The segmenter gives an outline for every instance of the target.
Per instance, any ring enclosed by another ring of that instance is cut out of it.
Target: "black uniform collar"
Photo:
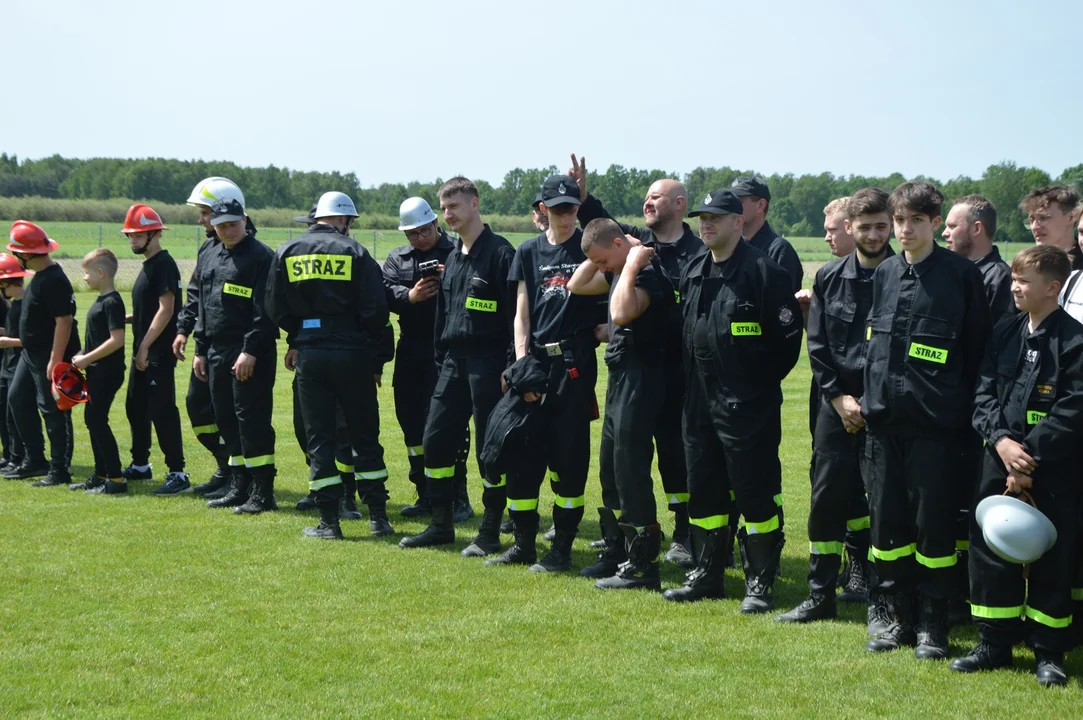
[[[976,261],[976,265],[980,267],[987,265],[994,264],[1001,261],[1001,256],[997,246],[993,245],[991,251],[985,256]]]
[[[844,262],[839,276],[844,279],[859,279],[861,268],[858,259],[858,252],[855,248],[846,258]],[[886,247],[885,260],[896,254],[889,243]]]
[[[766,242],[774,239],[777,235],[770,226],[769,222],[765,220],[764,224],[753,237],[748,240],[750,242],[754,245],[762,241]]]
[[[479,250],[483,248],[494,236],[489,225],[484,222],[482,231],[476,238],[469,254],[472,256]],[[454,245],[462,253],[462,246],[463,242],[461,236]]]
[[[654,247],[656,250],[664,248],[672,248],[681,254],[687,254],[695,249],[691,244],[702,247],[700,239],[696,236],[687,222],[682,222],[683,233],[678,239],[671,243],[665,243],[658,240],[656,235],[652,230],[649,238],[641,244],[650,247]]]
[[[914,273],[919,277],[937,265],[944,256],[944,253],[952,252],[938,245],[934,240],[932,252],[926,259],[916,264],[912,264],[907,261],[904,252],[900,253],[901,263],[899,263],[898,275],[901,276],[906,273],[908,269],[913,268]]]
[[[247,233],[245,237],[236,245],[232,248],[227,247],[225,243],[221,243],[221,248],[232,254],[242,254],[248,251],[254,245],[255,239],[251,233]]]
[[[1066,314],[1062,308],[1058,307],[1045,318],[1034,331],[1033,333],[1029,333],[1029,317],[1027,313],[1018,313],[1024,317],[1024,327],[1028,332],[1028,339],[1036,339],[1048,334],[1052,335],[1060,321],[1061,317]]]
[[[746,240],[742,237],[738,242],[732,254],[724,263],[722,269],[722,278],[728,280],[732,279],[747,252]],[[704,276],[710,263],[714,262],[712,253],[708,250],[701,260],[689,268],[688,273],[689,278]]]
[[[341,235],[343,237],[348,237],[341,234],[338,229],[328,224],[322,223],[315,223],[310,226],[308,232],[311,233],[333,233]]]

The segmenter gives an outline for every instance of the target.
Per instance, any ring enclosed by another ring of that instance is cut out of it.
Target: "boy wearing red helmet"
[[[157,496],[178,495],[191,489],[185,466],[180,419],[175,396],[175,369],[177,360],[172,351],[172,342],[177,333],[177,320],[181,307],[179,297],[182,285],[178,266],[167,250],[161,247],[162,230],[168,230],[155,210],[144,204],[129,207],[122,232],[128,237],[132,252],[145,258],[132,290],[134,348],[135,352],[128,383],[126,406],[132,437],[132,462],[124,472],[125,479],[153,479],[149,460],[152,422],[169,471],[163,485],[153,492]]]
[[[19,339],[19,330],[24,278],[31,274],[22,268],[17,259],[6,253],[0,253],[0,303],[5,311],[4,327],[0,340],[0,407],[0,438],[3,442],[4,455],[0,462],[0,476],[7,472],[16,470],[22,462],[24,453],[23,443],[15,426],[12,406],[16,399],[9,390],[13,387],[15,372],[22,354],[22,345]],[[27,403],[32,413],[36,411],[32,392]]]
[[[71,482],[69,470],[71,435],[70,416],[60,411],[52,394],[52,372],[57,363],[67,361],[79,350],[78,329],[74,318],[76,305],[73,289],[62,268],[49,255],[59,249],[58,243],[48,237],[42,228],[28,221],[18,220],[12,224],[7,248],[25,269],[32,270],[35,274],[25,291],[20,322],[20,336],[24,349],[23,358],[36,393],[38,409],[44,420],[50,447],[50,461],[45,465],[44,448],[39,419],[31,413],[16,413],[16,424],[27,448],[27,454],[21,466],[13,473],[4,474],[10,478],[45,477],[32,485],[36,487],[67,485]]]

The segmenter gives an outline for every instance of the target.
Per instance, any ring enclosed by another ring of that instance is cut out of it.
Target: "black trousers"
[[[731,515],[739,508],[745,519],[745,528],[749,534],[765,534],[780,530],[780,504],[777,491],[781,486],[781,466],[778,454],[781,439],[780,424],[781,408],[777,396],[767,395],[762,401],[731,403],[718,401],[719,385],[708,365],[693,360],[690,370],[690,386],[685,396],[684,431],[690,493],[689,506],[690,523],[711,530],[728,525]]]
[[[174,373],[175,363],[149,365],[145,371],[138,370],[133,363],[130,371],[125,405],[130,425],[132,441],[131,453],[132,463],[141,466],[149,464],[152,423],[156,433],[159,447],[163,454],[169,472],[183,472],[185,465],[180,417],[176,402],[175,378]]]
[[[224,470],[228,463],[228,456],[224,449],[218,424],[215,419],[214,410],[209,381],[205,382],[196,377],[194,370],[190,376],[186,399],[186,409],[194,433],[199,443],[215,456],[219,468]]]
[[[449,505],[453,503],[456,465],[470,418],[473,417],[475,438],[483,438],[489,416],[502,395],[501,386],[501,374],[506,366],[506,357],[502,355],[471,357],[456,357],[449,354],[441,365],[429,408],[422,444],[429,497],[434,505]],[[476,443],[476,458],[485,489],[483,493],[483,505],[491,512],[503,512],[506,501],[506,478],[489,472],[480,458],[480,443]]]
[[[1072,592],[1077,531],[1077,510],[1080,497],[1078,462],[1071,462],[1062,467],[1040,466],[1034,476],[1033,488],[1029,491],[1038,509],[1051,520],[1057,531],[1057,542],[1025,572],[1023,566],[1009,563],[1001,559],[990,550],[976,521],[972,521],[970,529],[970,552],[971,612],[978,624],[981,638],[993,644],[1007,647],[1028,638],[1035,649],[1067,653],[1074,645],[1072,629],[1073,615]],[[983,454],[982,478],[977,500],[1004,493],[1007,473],[994,449],[987,449]]]
[[[958,588],[956,580],[956,524],[961,479],[957,476],[959,447],[957,442],[876,432],[875,428],[869,428],[866,443],[871,521],[871,544],[880,590],[885,593],[919,593],[931,598],[949,600],[954,598]]]
[[[44,441],[41,418],[37,410],[35,386],[30,376],[30,369],[21,354],[9,383],[7,417],[10,436],[19,438],[22,451],[19,456],[20,461],[24,455],[36,460],[44,460]]]
[[[94,462],[94,474],[99,477],[117,480],[121,479],[122,467],[117,442],[109,423],[109,413],[116,395],[124,381],[124,366],[115,366],[106,368],[91,366],[86,369],[87,386],[89,399],[85,406],[84,419],[89,433]]]
[[[239,382],[233,375],[232,366],[241,352],[241,346],[212,344],[207,351],[209,382],[214,410],[230,465],[237,466],[243,465],[253,471],[263,472],[262,467],[273,472],[275,464],[275,432],[272,425],[273,393],[277,364],[277,355],[273,345],[257,358],[253,374],[246,382]]]
[[[50,354],[50,349],[30,351],[24,349],[21,362],[25,362],[28,376],[34,387],[37,409],[44,421],[50,448],[50,464],[53,469],[67,470],[73,442],[70,412],[65,413],[60,411],[52,394],[52,381],[46,376]],[[28,412],[20,421],[17,415],[17,426],[28,447],[34,447],[37,453],[43,452],[44,444],[37,418],[30,419]],[[37,436],[32,435],[36,430]]]
[[[624,523],[640,527],[657,524],[657,510],[651,473],[654,451],[652,439],[665,403],[666,384],[657,376],[662,365],[646,362],[633,352],[627,352],[608,365],[608,379],[599,462],[599,475],[604,506],[618,513]]]
[[[665,397],[658,421],[654,430],[654,437],[658,459],[658,467],[670,511],[676,512],[688,503],[688,485],[686,461],[682,429],[683,407],[685,388],[685,376],[680,353],[676,353],[674,357],[666,356],[664,363],[663,372],[665,387]]]
[[[349,441],[344,420],[341,409],[336,406],[335,410],[336,418],[336,435],[337,441],[335,457],[335,463],[341,473],[353,473],[353,452],[349,445]],[[295,437],[305,457],[307,464],[312,465],[308,449],[308,432],[305,423],[299,391],[298,376],[295,372],[292,383],[293,411],[293,424]]]
[[[379,408],[375,383],[371,372],[358,378],[358,368],[367,366],[364,351],[305,347],[299,349],[297,360],[297,388],[307,439],[307,447],[310,463],[310,488],[321,501],[338,501],[343,495],[339,464],[335,461],[341,447],[353,447],[355,452],[353,464],[363,502],[370,505],[386,503],[387,493],[382,488],[387,475],[379,442]],[[337,419],[340,412],[345,429],[345,443]]]
[[[557,530],[576,531],[584,513],[584,493],[590,465],[590,425],[595,413],[595,388],[597,377],[597,357],[593,345],[571,350],[571,357],[566,360],[564,356],[551,358],[542,351],[536,351],[535,356],[550,369],[548,390],[537,411],[542,415],[527,453],[520,459],[514,471],[508,473],[508,506],[513,518],[519,513],[537,513],[541,485],[547,474],[554,494],[553,519]]]
[[[841,558],[847,532],[859,532],[870,528],[869,506],[866,495],[865,430],[852,434],[846,432],[841,419],[829,401],[817,397],[818,404],[813,443],[810,507],[808,522],[808,535],[810,543],[810,564],[809,583],[812,590],[818,592],[833,588],[841,563]]]
[[[425,478],[425,461],[423,441],[427,417],[437,380],[439,368],[432,360],[431,348],[422,356],[408,352],[404,353],[401,343],[396,354],[392,381],[396,416],[407,450],[410,469],[410,479],[417,487],[427,482]],[[470,450],[470,433],[468,425],[464,433],[464,440],[456,458],[456,477],[466,478],[466,463]]]
[[[2,444],[2,458],[9,460],[22,457],[22,444],[18,437],[18,433],[14,429],[13,423],[8,421],[9,414],[8,401],[9,390],[13,377],[13,371],[11,375],[0,375],[0,444]],[[15,348],[6,352],[13,352],[19,349]]]

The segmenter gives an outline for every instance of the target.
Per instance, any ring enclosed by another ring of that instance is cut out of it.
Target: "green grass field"
[[[397,511],[413,497],[402,438],[394,418],[389,368],[380,396],[395,537],[372,539],[365,522],[344,523],[345,543],[303,539],[300,530],[316,520],[291,508],[307,491],[307,471],[292,434],[290,375],[279,366],[274,424],[278,432],[278,512],[250,518],[208,509],[193,495],[160,499],[149,494],[156,484],[134,484],[132,496],[111,498],[0,480],[0,717],[296,717],[300,716],[558,718],[601,717],[1079,717],[1079,679],[1067,691],[1041,691],[1034,682],[1032,653],[1017,649],[1017,670],[977,676],[955,676],[944,663],[918,663],[909,651],[876,657],[865,651],[864,607],[842,606],[840,621],[799,627],[777,625],[771,617],[743,617],[738,610],[744,582],[734,570],[726,573],[730,599],[677,607],[647,592],[600,592],[573,573],[547,577],[517,568],[493,568],[457,555],[474,535],[477,520],[459,527],[454,548],[405,551],[396,547],[400,534],[420,532],[425,523],[402,521]],[[810,374],[804,359],[785,383],[783,462],[789,539],[776,592],[780,609],[789,609],[806,595],[809,436],[806,407]],[[598,484],[588,485],[587,514],[574,554],[577,568],[593,561],[586,544],[597,537]],[[91,455],[81,409],[76,409],[75,477],[89,474]],[[203,481],[214,470],[208,454],[190,437],[186,445],[193,480]],[[111,418],[126,463],[129,437],[121,395]],[[964,654],[976,640],[972,627],[953,632],[952,654]],[[183,409],[191,359],[177,368],[178,405]],[[679,586],[682,572],[664,565],[663,585]],[[479,507],[481,484],[471,461],[472,496]],[[1083,662],[1072,656],[1068,671],[1083,676]],[[80,316],[90,307],[91,295],[78,296]],[[163,463],[156,449],[152,456],[160,480]],[[663,511],[663,528],[670,533],[673,520]],[[593,423],[596,448],[601,423]],[[552,495],[543,488],[543,508]]]

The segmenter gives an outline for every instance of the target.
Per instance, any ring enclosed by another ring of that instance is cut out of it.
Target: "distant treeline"
[[[264,168],[241,167],[232,163],[163,159],[65,158],[58,156],[20,162],[14,155],[0,154],[0,198],[50,198],[74,200],[101,200],[133,198],[161,203],[182,203],[198,180],[216,174],[233,179],[244,191],[249,208],[268,211],[268,225],[288,224],[289,216],[307,210],[325,190],[339,190],[349,194],[367,219],[358,224],[381,228],[394,227],[399,203],[408,196],[421,196],[436,206],[436,192],[443,180],[362,187],[355,174],[304,172],[271,166]],[[823,207],[833,198],[851,194],[862,187],[877,186],[889,190],[908,179],[924,179],[939,185],[949,200],[978,192],[992,200],[999,213],[997,241],[1026,242],[1031,238],[1017,203],[1031,189],[1054,181],[1044,170],[1003,162],[990,166],[979,179],[961,176],[943,183],[928,177],[907,178],[897,173],[884,177],[776,174],[765,176],[772,193],[769,219],[777,231],[792,236],[814,236],[822,233]],[[613,165],[602,172],[591,172],[588,181],[591,190],[614,216],[639,216],[646,190],[653,181],[663,177],[681,177],[689,190],[691,206],[708,192],[729,186],[737,176],[755,172],[728,168],[697,168],[686,174]],[[515,168],[506,174],[499,188],[477,179],[484,215],[500,217],[503,231],[529,231],[528,211],[545,176],[565,169],[553,167],[530,169]],[[1065,169],[1055,181],[1073,183],[1083,189],[1083,163]],[[11,219],[10,203],[0,203],[0,216]],[[70,210],[90,212],[94,205],[77,203]],[[54,217],[41,219],[95,220],[88,215],[77,217]]]

